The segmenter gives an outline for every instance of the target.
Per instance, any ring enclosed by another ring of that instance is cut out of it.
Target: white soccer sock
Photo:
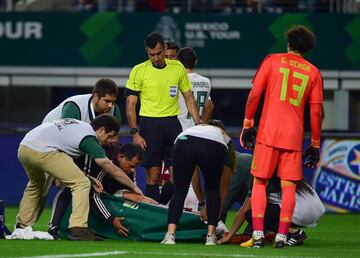
[[[253,239],[257,240],[261,238],[264,238],[264,232],[262,231],[257,230],[253,231]]]
[[[286,243],[287,241],[287,235],[282,234],[278,233],[277,233],[275,238],[275,242],[282,241]]]

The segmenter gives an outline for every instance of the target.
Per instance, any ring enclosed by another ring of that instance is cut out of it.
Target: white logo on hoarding
[[[173,41],[177,43],[178,44],[180,44],[181,36],[181,34],[178,26],[173,17],[169,16],[161,16],[160,20],[156,25],[154,30],[162,35],[165,41]]]
[[[42,31],[43,27],[42,23],[38,22],[17,22],[8,21],[4,22],[0,22],[0,38],[4,38],[13,40],[20,39],[42,39]]]
[[[226,22],[189,22],[185,24],[185,32],[186,46],[202,48],[205,47],[205,40],[224,40],[226,41],[231,40],[240,40],[240,31],[236,30],[231,30],[230,25]]]

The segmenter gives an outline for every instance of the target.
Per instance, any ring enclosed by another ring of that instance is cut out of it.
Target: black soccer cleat
[[[253,248],[263,248],[265,244],[265,240],[264,237],[261,237],[257,239],[258,240],[253,239]]]
[[[275,241],[273,245],[274,248],[285,248],[286,244],[284,241],[280,240],[281,241]]]
[[[286,245],[291,246],[302,245],[307,237],[306,233],[302,230],[301,229],[294,233],[289,233],[288,236]]]
[[[52,236],[53,236],[54,240],[60,240],[61,238],[60,234],[59,233],[59,228],[57,227],[53,227],[49,228],[47,232]]]

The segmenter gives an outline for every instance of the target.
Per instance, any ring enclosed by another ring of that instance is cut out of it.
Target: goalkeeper
[[[291,223],[295,205],[296,182],[302,180],[302,153],[304,114],[304,108],[308,101],[310,105],[310,120],[312,135],[312,143],[305,153],[305,166],[312,168],[317,166],[319,159],[320,137],[322,116],[323,86],[323,80],[319,69],[303,58],[304,54],[311,50],[315,44],[315,35],[307,28],[303,26],[295,26],[286,32],[287,44],[287,53],[271,54],[264,59],[253,80],[253,86],[247,100],[243,128],[240,138],[241,145],[246,149],[253,149],[255,144],[254,116],[261,97],[264,93],[264,103],[258,131],[256,138],[256,146],[251,168],[251,172],[254,177],[251,202],[252,212],[253,234],[252,239],[254,247],[259,248],[264,246],[264,216],[267,203],[266,194],[266,186],[268,181],[272,176],[276,167],[278,168],[278,175],[281,179],[282,198],[279,225],[274,245],[275,249],[285,247],[287,240],[287,234]]]

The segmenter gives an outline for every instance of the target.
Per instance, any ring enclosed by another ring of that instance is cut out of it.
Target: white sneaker
[[[206,242],[205,245],[217,245],[216,242],[217,238],[216,240],[216,235],[214,234],[207,234],[206,238]]]
[[[164,238],[161,242],[161,244],[173,245],[176,244],[175,239],[175,235],[176,234],[167,232]]]

